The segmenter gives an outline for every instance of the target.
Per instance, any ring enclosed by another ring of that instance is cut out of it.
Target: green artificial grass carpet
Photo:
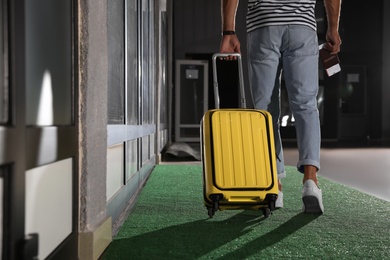
[[[235,210],[217,211],[213,218],[209,218],[203,202],[202,169],[200,165],[159,165],[155,168],[129,216],[101,258],[110,260],[115,259],[390,259],[389,221],[390,211],[390,202],[385,201],[323,178],[319,176],[319,184],[322,189],[325,211],[323,215],[302,214],[301,188],[302,175],[292,167],[287,167],[287,178],[283,179],[284,208],[277,210],[268,218],[264,219],[261,211]]]

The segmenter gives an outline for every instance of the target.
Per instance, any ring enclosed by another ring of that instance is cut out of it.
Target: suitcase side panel
[[[208,207],[212,207],[212,203],[211,197],[216,194],[222,198],[219,205],[219,210],[232,209],[258,209],[269,203],[265,199],[268,194],[278,194],[275,154],[272,125],[272,119],[267,111],[260,111],[264,117],[263,122],[253,123],[251,121],[259,121],[256,115],[254,120],[252,116],[240,118],[240,123],[233,125],[234,130],[229,130],[235,132],[252,133],[259,130],[268,120],[268,131],[264,130],[259,134],[254,134],[243,138],[246,144],[250,143],[257,144],[267,135],[269,145],[269,154],[271,159],[269,163],[272,170],[266,173],[268,179],[264,182],[271,185],[268,187],[263,187],[247,185],[248,186],[235,186],[227,189],[218,187],[215,182],[223,172],[216,170],[216,164],[221,164],[217,162],[214,141],[215,137],[213,135],[214,128],[219,128],[212,124],[212,115],[218,111],[226,111],[226,108],[221,110],[211,110],[206,112],[201,122],[201,148],[203,171],[204,204]],[[245,156],[237,152],[242,159],[238,159],[241,161],[241,167],[258,168],[264,167],[257,154],[268,157],[257,150],[255,145],[250,145],[248,150],[243,143],[242,150],[247,150]],[[247,179],[251,182],[256,183],[260,177],[252,172],[248,178],[239,177],[240,181]],[[218,149],[219,153],[233,150],[227,146],[227,149],[222,148]],[[222,143],[226,146],[228,142],[220,140],[216,143]],[[225,154],[225,158],[233,158]],[[225,114],[225,119],[231,120]],[[235,114],[238,110],[233,110]],[[260,110],[255,110],[257,114]]]
[[[268,189],[272,187],[274,181],[273,176],[273,170],[272,149],[273,145],[270,143],[268,131],[269,127],[266,117],[258,111],[254,110],[220,110],[213,112],[211,121],[214,167],[214,185],[222,190],[239,189]]]
[[[210,119],[212,112],[214,111],[210,110],[206,112],[201,121],[201,155],[203,170],[203,183],[204,197],[204,201],[206,205],[211,206],[212,203],[210,198],[210,194],[222,193],[213,185],[213,158],[211,132],[211,126]]]

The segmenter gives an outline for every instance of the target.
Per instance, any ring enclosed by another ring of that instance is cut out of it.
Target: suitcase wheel
[[[211,207],[209,207],[208,210],[208,214],[211,219],[214,215],[215,213],[215,212],[213,208]]]
[[[212,206],[210,207],[208,207],[208,215],[212,218],[217,210],[218,210],[219,206],[219,202],[223,197],[223,195],[219,194],[213,194],[209,196],[212,201]]]
[[[208,214],[210,218],[212,218],[217,210],[218,210],[219,204],[219,202],[217,201],[213,201],[213,205],[211,207],[207,207],[208,210]]]
[[[275,202],[274,201],[269,203],[269,207],[270,211],[274,211],[275,209]]]
[[[269,217],[271,213],[271,209],[268,207],[263,207],[261,208],[264,216],[264,218],[268,218]]]

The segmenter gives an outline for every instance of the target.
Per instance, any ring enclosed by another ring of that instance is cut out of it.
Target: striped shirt
[[[316,0],[248,0],[248,8],[246,21],[247,33],[261,27],[276,25],[304,25],[316,30],[315,9]]]

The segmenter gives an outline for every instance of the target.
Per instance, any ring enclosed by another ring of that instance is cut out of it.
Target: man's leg
[[[305,165],[304,168],[304,172],[303,183],[304,183],[309,179],[313,180],[318,187],[317,170],[318,169],[314,166],[310,165]]]
[[[281,44],[282,35],[285,27],[273,26],[259,29],[253,32],[248,33],[247,39],[249,80],[254,106],[256,109],[267,110],[272,114],[274,134],[276,155],[277,157],[277,170],[279,178],[285,177],[284,161],[283,152],[279,129],[280,103],[280,83],[281,61],[281,56],[279,48]]]
[[[311,213],[323,213],[322,192],[318,187],[317,172],[320,168],[320,128],[319,115],[317,107],[318,79],[318,45],[316,32],[305,26],[290,26],[289,40],[287,42],[286,50],[283,54],[283,61],[286,80],[286,87],[288,92],[290,105],[294,116],[297,136],[299,155],[299,160],[297,166],[298,170],[303,173],[303,189],[302,193],[303,207],[304,212]]]
[[[248,58],[249,78],[254,106],[257,109],[266,110],[270,112],[272,116],[277,164],[278,181],[279,191],[278,198],[275,204],[276,208],[283,208],[283,199],[282,186],[280,179],[285,177],[284,160],[283,152],[279,128],[280,106],[280,84],[281,62],[281,56],[279,48],[281,44],[282,35],[286,28],[280,27],[264,27],[248,34],[247,38],[248,50]]]
[[[290,26],[289,38],[286,50],[283,54],[284,73],[289,99],[291,109],[294,114],[299,154],[299,160],[297,164],[298,170],[304,174],[303,179],[312,179],[316,181],[316,173],[320,168],[320,126],[319,115],[317,107],[318,79],[318,48],[316,32],[309,28],[304,26]]]

